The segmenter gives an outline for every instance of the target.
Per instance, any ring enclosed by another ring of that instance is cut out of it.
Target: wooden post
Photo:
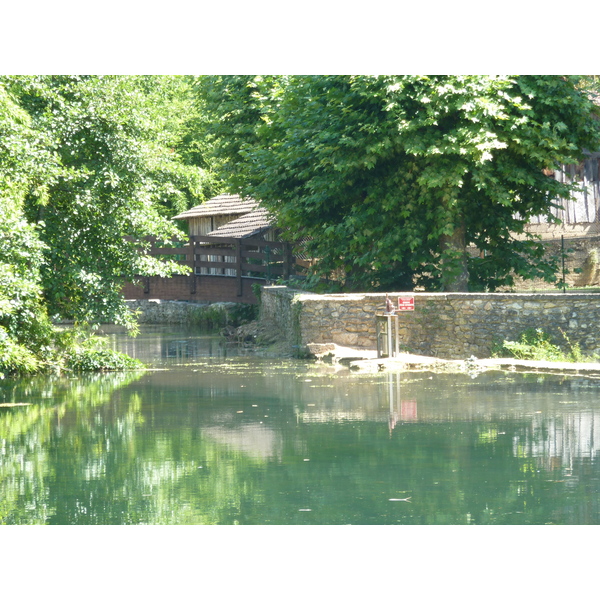
[[[237,238],[236,243],[236,257],[237,263],[236,267],[237,281],[237,296],[239,297],[243,295],[242,269],[242,249],[241,240]]]
[[[565,272],[565,258],[564,239],[564,235],[561,235],[561,248],[562,270],[562,281],[563,293],[566,293]]]
[[[291,246],[288,242],[284,242],[284,279],[289,280],[291,274],[292,266],[292,260],[293,258],[291,250]]]
[[[196,262],[195,251],[195,241],[194,236],[189,236],[189,244],[190,258],[188,263],[192,270],[191,276],[190,289],[190,294],[196,294],[196,279],[197,281],[195,262]]]

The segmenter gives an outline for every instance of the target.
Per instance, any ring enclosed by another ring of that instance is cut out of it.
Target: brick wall
[[[203,302],[231,302],[251,304],[257,304],[258,300],[252,290],[252,285],[257,282],[264,283],[264,281],[246,277],[242,277],[242,294],[238,297],[238,280],[232,277],[201,275],[176,275],[169,278],[165,278],[156,276],[144,278],[140,278],[138,286],[127,282],[123,289],[125,299],[130,300],[152,299]]]

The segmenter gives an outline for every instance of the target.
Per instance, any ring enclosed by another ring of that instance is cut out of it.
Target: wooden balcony
[[[296,272],[296,260],[290,243],[248,238],[231,238],[208,236],[190,236],[188,244],[158,245],[151,240],[152,246],[148,252],[151,256],[172,257],[178,263],[190,268],[190,275],[177,275],[168,278],[158,277],[140,277],[136,284],[126,284],[123,291],[126,299],[150,299],[204,301],[216,302],[221,301],[251,303],[256,303],[257,299],[252,290],[252,284],[257,283],[262,285],[280,279],[286,280]]]

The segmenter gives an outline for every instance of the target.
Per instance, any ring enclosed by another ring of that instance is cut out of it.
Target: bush
[[[190,317],[190,324],[197,326],[202,330],[206,332],[211,332],[218,331],[227,326],[237,327],[256,319],[258,316],[259,305],[241,304],[235,304],[231,305],[219,303],[215,303],[207,306],[200,306]]]
[[[211,305],[198,307],[190,316],[189,319],[190,324],[197,326],[203,331],[208,332],[216,331],[226,326],[228,321],[228,314],[226,306],[222,304],[215,304]]]
[[[11,339],[4,328],[0,326],[0,380],[5,374],[14,375],[23,375],[32,374],[40,369],[40,362],[30,350]]]
[[[144,368],[143,363],[120,352],[108,348],[105,340],[79,328],[73,328],[65,330],[55,329],[49,345],[38,344],[34,351],[12,338],[4,327],[0,326],[0,380],[6,375],[22,376],[50,372],[60,373],[63,369],[80,372],[87,371],[112,371],[135,370]]]
[[[569,351],[564,351],[557,345],[552,343],[550,336],[541,329],[527,329],[521,334],[518,341],[503,341],[501,345],[493,352],[493,356],[498,357],[508,357],[523,360],[549,361],[552,362],[582,362],[597,361],[599,357],[596,355],[585,357],[577,343],[572,343],[564,331],[560,330],[569,348]]]
[[[504,351],[501,355],[523,360],[559,361],[563,360],[564,354],[559,347],[551,343],[550,337],[540,329],[528,329],[521,334],[518,341],[504,341],[501,347]]]
[[[67,357],[66,364],[67,369],[78,372],[87,371],[116,371],[141,369],[145,367],[140,361],[120,352],[105,347],[99,346],[97,347],[80,347]]]

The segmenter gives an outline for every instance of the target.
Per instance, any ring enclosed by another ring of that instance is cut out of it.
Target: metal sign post
[[[388,357],[393,357],[392,341],[394,331],[394,322],[398,318],[394,315],[387,315],[387,335]],[[396,330],[397,332],[397,327]]]
[[[389,358],[399,355],[399,343],[400,331],[398,314],[392,308],[392,312],[387,312],[376,315],[377,356],[380,358],[385,355]],[[397,312],[414,311],[414,297],[399,297]]]

